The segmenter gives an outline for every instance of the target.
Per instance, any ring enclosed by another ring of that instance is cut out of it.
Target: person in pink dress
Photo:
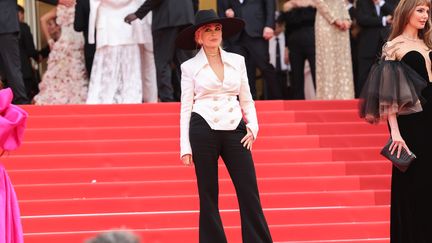
[[[17,197],[8,175],[2,164],[0,164],[0,243],[24,243],[23,234]],[[19,107],[11,104],[13,96],[11,89],[8,88],[0,90],[0,152],[2,156],[4,152],[6,152],[14,150],[20,146],[24,131],[27,117],[27,113]]]

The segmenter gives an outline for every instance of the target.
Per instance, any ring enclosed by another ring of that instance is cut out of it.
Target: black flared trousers
[[[192,113],[189,133],[198,185],[200,204],[199,231],[199,243],[226,243],[227,241],[223,228],[219,212],[218,203],[218,157],[222,157],[234,184],[238,199],[240,210],[243,243],[271,243],[272,239],[270,233],[261,205],[258,190],[255,170],[252,158],[251,152],[243,146],[240,142],[246,133],[246,126],[242,120],[236,129],[230,131],[212,130],[205,120],[198,113]]]

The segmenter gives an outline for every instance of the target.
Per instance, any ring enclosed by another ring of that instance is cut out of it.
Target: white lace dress
[[[62,5],[58,5],[57,10],[57,22],[61,27],[61,36],[58,41],[54,44],[49,56],[47,69],[39,85],[40,93],[34,97],[35,103],[39,105],[58,104],[78,104],[85,103],[87,98],[88,86],[88,80],[85,65],[83,48],[84,44],[84,39],[82,33],[75,32],[73,27],[75,7],[66,7]]]
[[[145,63],[143,51],[140,47],[144,44],[150,43],[147,37],[151,38],[151,34],[150,26],[143,21],[137,20],[130,25],[124,22],[124,17],[139,8],[141,1],[131,0],[102,0],[102,1],[90,0],[90,7],[89,34],[94,27],[96,35],[96,50],[90,81],[87,104],[118,104],[152,102],[156,102],[157,98],[157,91],[155,70],[153,57],[153,68],[146,70],[143,66]],[[142,81],[147,77],[152,77],[148,83]],[[144,97],[143,96],[143,82],[145,88]]]

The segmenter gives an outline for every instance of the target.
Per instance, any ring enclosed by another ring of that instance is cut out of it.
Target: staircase
[[[179,103],[163,103],[159,104],[129,105],[48,106],[23,106],[30,114],[23,147],[0,159],[9,173],[19,198],[26,243],[79,243],[104,231],[124,228],[131,229],[141,237],[142,242],[153,243],[197,243],[199,206],[194,168],[182,166],[179,159]],[[275,242],[306,243],[389,243],[389,206],[391,165],[379,155],[379,148],[384,145],[388,137],[386,125],[372,126],[359,119],[356,111],[357,101],[261,101],[256,103],[260,130],[253,152],[263,207]],[[239,214],[234,189],[222,161],[220,165],[220,209],[229,243],[241,243]]]

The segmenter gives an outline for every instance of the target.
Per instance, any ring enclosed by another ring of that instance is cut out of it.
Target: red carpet
[[[71,243],[82,242],[102,231],[121,228],[131,229],[141,236],[142,242],[157,243],[197,243],[198,201],[194,170],[181,165],[179,158],[179,103],[165,104],[85,106],[24,106],[30,115],[24,143],[21,148],[2,159],[10,175],[20,201],[26,243]],[[260,126],[259,138],[253,150],[263,207],[275,242],[310,243],[389,243],[389,195],[391,165],[379,155],[379,149],[388,137],[385,125],[372,126],[359,119],[356,111],[357,101],[267,101],[257,103]],[[239,212],[233,187],[225,168],[221,162],[220,171],[220,209],[229,243],[241,243]]]

